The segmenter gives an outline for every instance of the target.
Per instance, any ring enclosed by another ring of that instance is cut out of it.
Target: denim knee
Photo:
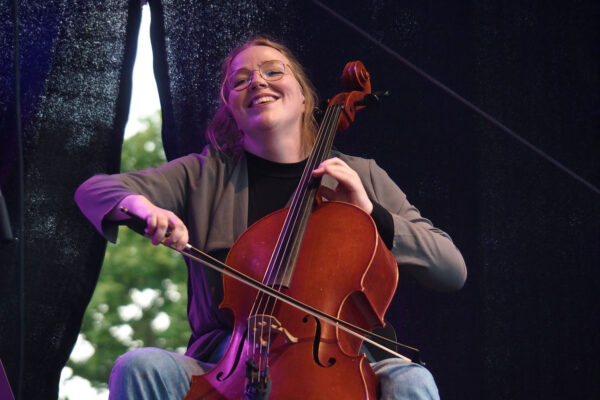
[[[405,400],[428,399],[435,400],[439,399],[439,393],[433,376],[427,369],[420,365],[396,358],[391,358],[373,364],[373,367],[380,381],[381,395],[381,400]]]
[[[121,356],[117,359],[113,368],[113,373],[125,374],[148,373],[154,369],[160,370],[162,365],[172,363],[166,351],[156,348],[140,348],[131,350]]]
[[[157,348],[141,348],[128,351],[116,361],[109,380],[109,399],[124,399],[139,398],[150,399],[183,398],[191,383],[191,375],[204,373],[204,369],[197,361],[192,358]]]

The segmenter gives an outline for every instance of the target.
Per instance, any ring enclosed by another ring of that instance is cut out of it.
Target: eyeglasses
[[[254,75],[254,71],[257,71],[264,80],[269,81],[276,81],[282,79],[282,78],[286,72],[286,66],[282,61],[276,60],[262,62],[258,67],[258,69],[250,70],[242,68],[235,71],[227,78],[227,83],[230,88],[237,91],[243,90],[249,87],[252,83]]]

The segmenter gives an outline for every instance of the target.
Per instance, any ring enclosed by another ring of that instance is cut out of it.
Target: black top
[[[270,213],[285,207],[298,185],[307,161],[307,159],[296,163],[279,163],[270,161],[259,157],[251,153],[246,152],[249,190],[248,217],[248,226]]]
[[[285,207],[298,185],[307,161],[305,160],[295,163],[277,163],[259,157],[246,151],[249,189],[248,220],[248,226],[270,213]],[[393,245],[393,235],[394,229],[392,216],[387,210],[373,201],[373,209],[371,216],[375,222],[379,233],[387,247],[391,249]]]

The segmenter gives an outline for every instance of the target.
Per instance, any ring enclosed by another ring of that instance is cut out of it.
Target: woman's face
[[[233,59],[229,69],[228,79],[239,70],[245,70],[250,71],[251,84],[247,88],[237,91],[232,88],[229,92],[227,100],[228,106],[239,128],[244,134],[244,140],[264,141],[269,139],[264,135],[291,132],[300,135],[302,124],[302,117],[304,110],[304,96],[300,86],[291,69],[289,60],[276,49],[266,46],[254,46],[243,50]],[[285,66],[285,72],[281,79],[268,81],[264,79],[258,71],[259,66],[267,61],[281,61]]]

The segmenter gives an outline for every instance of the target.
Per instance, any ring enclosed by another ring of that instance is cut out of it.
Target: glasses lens
[[[229,87],[235,90],[241,90],[249,86],[251,78],[252,71],[249,71],[245,69],[241,69],[236,71],[229,77],[228,81]]]
[[[285,65],[280,61],[273,60],[275,61],[267,61],[260,65],[260,71],[261,75],[265,80],[269,81],[273,81],[278,80],[282,78],[285,72]]]
[[[275,81],[281,79],[285,73],[285,65],[282,61],[274,60],[272,61],[266,61],[259,66],[259,72],[263,79],[267,81]],[[251,85],[254,70],[253,71],[246,69],[238,69],[228,78],[227,82],[230,88],[239,91],[244,89]]]

